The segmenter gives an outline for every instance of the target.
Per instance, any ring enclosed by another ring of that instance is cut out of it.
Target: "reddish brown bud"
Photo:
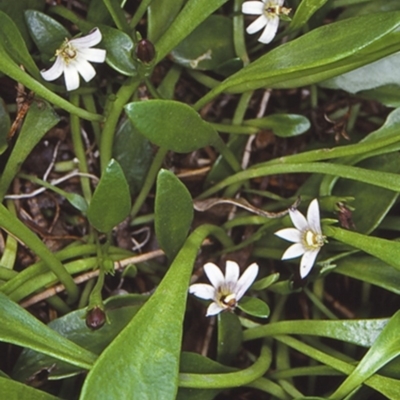
[[[138,59],[144,63],[148,64],[149,63],[154,59],[155,55],[155,48],[153,44],[153,43],[146,39],[141,39],[137,44],[135,49],[135,53]]]
[[[106,315],[104,311],[98,307],[96,307],[92,309],[86,314],[86,323],[87,327],[93,330],[95,330],[99,329],[105,324],[106,320]]]

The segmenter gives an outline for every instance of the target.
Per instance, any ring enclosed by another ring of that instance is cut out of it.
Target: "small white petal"
[[[55,62],[51,68],[47,70],[41,71],[41,76],[47,81],[51,81],[55,80],[61,76],[64,70],[65,64],[61,57],[57,57]]]
[[[289,214],[292,221],[294,225],[298,230],[303,231],[308,229],[309,225],[306,219],[302,213],[296,209],[295,210],[289,209]]]
[[[296,243],[292,245],[284,252],[284,253],[281,258],[283,260],[294,258],[298,257],[304,254],[305,252],[304,246],[300,243]]]
[[[262,43],[267,44],[271,42],[275,36],[279,25],[279,17],[277,16],[273,16],[275,17],[270,18],[262,34],[259,38],[258,41]]]
[[[228,284],[230,283],[233,284],[232,286],[236,285],[236,281],[237,282],[239,277],[240,271],[239,265],[236,262],[227,260],[229,261],[226,261],[225,278],[225,283]]]
[[[285,0],[275,0],[277,5],[278,6],[282,6]]]
[[[291,242],[297,243],[301,241],[301,233],[298,229],[292,228],[286,228],[275,232],[275,236],[276,235],[281,238],[287,240]]]
[[[305,278],[308,275],[312,268],[319,251],[319,249],[311,251],[309,251],[305,252],[301,260],[300,267],[300,274],[301,278]]]
[[[193,294],[196,296],[205,300],[213,300],[215,297],[215,289],[213,286],[206,284],[194,284],[189,287],[189,293]]]
[[[212,316],[217,314],[224,310],[224,308],[223,308],[216,303],[214,302],[212,303],[211,303],[207,309],[206,316]]]
[[[237,284],[236,289],[236,301],[238,301],[242,298],[244,294],[249,288],[252,285],[258,274],[259,268],[257,264],[253,263],[246,269],[240,278]]]
[[[219,267],[214,264],[210,262],[211,263],[206,263],[203,268],[206,275],[209,280],[213,286],[213,287],[217,289],[222,286],[225,280],[221,270],[220,271]]]
[[[64,77],[67,91],[71,91],[76,89],[79,87],[80,81],[78,71],[74,65],[70,63],[70,64],[65,66],[64,71]]]
[[[86,82],[89,82],[96,74],[96,72],[94,68],[89,62],[84,59],[79,59],[75,64],[76,69]]]
[[[247,1],[242,4],[242,13],[246,14],[255,15],[259,15],[263,14],[263,12],[264,4],[260,1]]]
[[[307,215],[307,219],[310,227],[313,232],[320,233],[321,235],[320,217],[318,201],[319,200],[316,199],[312,200],[308,208]]]
[[[69,41],[72,45],[78,49],[91,47],[99,43],[102,39],[102,35],[99,29],[95,27],[89,34]]]
[[[101,63],[105,61],[106,57],[106,51],[102,49],[98,49],[86,48],[84,49],[80,49],[79,52],[79,57],[81,57],[87,60],[92,62]]]
[[[268,19],[263,15],[261,15],[247,27],[246,32],[249,34],[253,34],[259,31],[268,23]]]

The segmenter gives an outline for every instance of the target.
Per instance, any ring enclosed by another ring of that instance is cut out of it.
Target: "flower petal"
[[[79,87],[80,81],[78,71],[76,67],[75,68],[75,63],[69,63],[71,64],[65,66],[64,71],[64,77],[67,91],[71,91],[76,89]]]
[[[300,243],[296,243],[292,245],[284,252],[284,253],[281,258],[283,260],[299,257],[305,253],[305,250],[302,244]]]
[[[262,43],[267,44],[271,42],[275,36],[279,25],[279,17],[277,16],[272,16],[274,17],[270,18],[261,36],[259,37],[258,41]]]
[[[194,284],[189,287],[189,293],[190,293],[202,299],[207,300],[214,299],[215,297],[215,292],[216,292],[214,287],[208,284]]]
[[[86,48],[84,49],[80,49],[79,52],[79,56],[88,61],[99,63],[101,63],[105,61],[106,55],[106,50],[100,49],[95,48],[95,49],[90,48]]]
[[[263,14],[264,5],[265,4],[260,1],[247,1],[242,4],[242,13],[252,15],[259,15]]]
[[[249,288],[253,283],[257,276],[258,275],[259,267],[257,263],[253,263],[246,269],[240,278],[237,284],[236,289],[236,301],[238,301],[242,298],[244,294]]]
[[[224,310],[225,309],[216,303],[214,302],[212,303],[211,303],[207,309],[206,316],[212,316],[217,314]]]
[[[91,47],[98,44],[102,39],[102,35],[99,29],[98,28],[94,28],[89,34],[69,41],[73,47],[75,47],[78,49]]]
[[[276,5],[279,6],[283,6],[283,4],[285,0],[276,0]]]
[[[225,280],[221,270],[220,271],[219,267],[214,264],[210,262],[211,263],[206,263],[203,268],[206,275],[209,280],[214,288],[219,289],[217,288],[221,287]]]
[[[320,216],[318,200],[314,199],[315,200],[312,200],[308,208],[307,215],[307,220],[310,227],[312,231],[318,233],[322,234],[320,223]]]
[[[229,284],[233,284],[232,286],[236,285],[237,282],[239,277],[240,271],[239,265],[236,262],[227,260],[229,261],[226,261],[225,274],[225,283],[229,285]]]
[[[300,263],[300,278],[304,278],[308,275],[312,268],[319,251],[319,249],[311,251],[306,251],[303,256]]]
[[[297,229],[301,231],[307,230],[309,227],[309,225],[306,219],[302,213],[296,209],[289,209],[289,214],[292,221],[292,222]]]
[[[96,74],[96,72],[93,66],[87,61],[84,59],[80,58],[76,61],[75,65],[76,69],[86,82],[88,82],[92,79],[93,79]]]
[[[246,32],[249,34],[253,34],[259,31],[268,23],[268,19],[263,15],[261,15],[247,27]]]
[[[47,70],[44,70],[40,72],[42,77],[47,81],[51,81],[55,80],[61,76],[63,72],[65,67],[65,63],[61,57],[57,57],[55,62],[51,68]]]
[[[301,233],[298,229],[292,228],[285,228],[275,232],[275,235],[285,240],[287,240],[291,242],[297,243],[301,242]]]

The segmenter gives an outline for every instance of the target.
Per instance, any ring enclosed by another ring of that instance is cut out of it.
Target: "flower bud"
[[[141,39],[137,44],[135,49],[135,53],[138,59],[144,63],[147,64],[154,60],[155,54],[155,48],[153,44],[153,43],[146,39]]]
[[[93,330],[95,330],[99,329],[105,324],[106,320],[106,315],[105,313],[102,309],[98,307],[94,307],[94,308],[88,311],[86,315],[86,323],[87,327]]]

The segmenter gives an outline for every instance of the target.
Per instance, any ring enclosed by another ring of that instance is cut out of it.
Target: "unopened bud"
[[[93,330],[95,330],[99,329],[105,324],[106,320],[106,315],[104,311],[100,308],[99,307],[95,307],[86,313],[86,323],[87,327]]]
[[[155,48],[153,44],[153,43],[146,39],[141,39],[137,44],[135,49],[135,53],[138,59],[144,63],[147,64],[154,60],[155,54]]]

